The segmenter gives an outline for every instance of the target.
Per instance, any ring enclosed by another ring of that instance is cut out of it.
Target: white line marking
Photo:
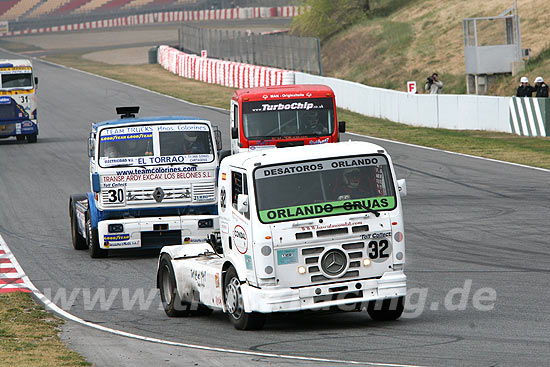
[[[515,166],[530,169],[546,172],[550,173],[550,169],[546,169],[537,167],[529,166],[521,164],[482,157],[461,153],[444,150],[436,148],[428,147],[407,143],[381,138],[369,136],[353,133],[345,133],[355,136],[364,137],[372,139],[377,140],[408,146],[429,150],[455,155],[471,158],[483,160]]]
[[[314,362],[335,363],[387,367],[423,367],[418,365],[352,361],[354,360],[342,360],[299,356],[271,353],[254,352],[242,350],[220,348],[176,342],[143,336],[110,328],[86,321],[60,308],[40,292],[24,272],[1,235],[0,236],[0,249],[4,250],[17,270],[22,274],[23,283],[21,287],[26,286],[34,295],[46,308],[64,318],[95,329],[117,335],[143,341],[166,345],[202,350],[242,355],[246,355],[273,358]]]

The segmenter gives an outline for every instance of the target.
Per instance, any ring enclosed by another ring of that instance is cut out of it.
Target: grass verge
[[[78,354],[70,350],[58,339],[58,334],[63,321],[36,304],[28,293],[0,293],[0,366],[34,366],[38,367],[63,366],[91,366]]]
[[[346,120],[348,131],[371,136],[484,157],[550,169],[550,137],[523,137],[511,134],[485,131],[473,131],[467,130],[461,131],[415,127],[369,117],[343,110],[339,110],[339,120]],[[78,55],[71,55],[49,56],[48,60],[65,65],[136,85],[195,103],[224,108],[228,108],[233,89],[195,81],[179,77],[165,70],[158,65],[108,65],[101,63],[87,60]]]

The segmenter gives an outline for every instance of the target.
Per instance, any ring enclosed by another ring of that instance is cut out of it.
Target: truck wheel
[[[75,250],[82,250],[87,249],[86,239],[80,234],[78,230],[78,226],[76,214],[77,213],[75,205],[76,201],[84,200],[86,196],[82,195],[73,195],[70,197],[69,208],[69,212],[71,225],[72,245]]]
[[[262,328],[265,322],[266,318],[265,314],[255,312],[249,313],[245,312],[241,286],[240,281],[234,268],[230,267],[227,272],[224,281],[224,294],[225,298],[224,300],[226,308],[229,314],[229,318],[236,329],[243,330],[257,330]]]
[[[108,253],[107,250],[102,249],[99,247],[98,232],[97,228],[92,228],[91,220],[91,216],[87,210],[86,215],[86,225],[87,239],[86,237],[87,246],[90,251],[90,256],[93,258],[102,258],[106,257]]]
[[[37,134],[35,133],[33,134],[31,134],[26,136],[28,143],[36,143],[37,141]]]
[[[23,135],[17,135],[16,138],[17,141],[23,141],[25,140],[25,136]]]
[[[367,307],[367,311],[370,317],[375,321],[390,321],[398,319],[402,314],[404,310],[404,297],[400,297],[398,298],[389,299],[385,299],[382,301],[373,301],[369,302]],[[379,302],[382,302],[381,308]]]
[[[189,315],[189,304],[183,304],[178,292],[173,267],[171,263],[170,258],[167,254],[163,254],[159,263],[159,267],[157,276],[161,299],[165,313],[170,317],[180,317]]]

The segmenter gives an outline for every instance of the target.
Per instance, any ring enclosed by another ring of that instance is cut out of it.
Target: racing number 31
[[[370,259],[385,258],[389,257],[389,254],[385,252],[388,248],[389,244],[387,240],[381,240],[380,242],[374,241],[370,241],[368,245],[369,251],[368,255]]]
[[[114,189],[108,191],[109,195],[109,202],[113,203],[114,202],[124,202],[124,190],[122,189],[114,190]]]

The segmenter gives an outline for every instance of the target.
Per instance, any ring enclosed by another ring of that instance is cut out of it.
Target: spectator
[[[434,72],[431,76],[427,78],[427,81],[425,85],[425,90],[431,94],[441,94],[441,91],[443,87],[443,82],[438,79],[438,73]]]
[[[532,93],[535,92],[535,88],[529,84],[528,78],[524,76],[520,78],[520,83],[521,83],[517,90],[516,96],[519,97],[532,97]]]
[[[535,80],[535,85],[536,97],[545,98],[549,97],[549,89],[547,85],[545,83],[542,77],[538,76]]]

